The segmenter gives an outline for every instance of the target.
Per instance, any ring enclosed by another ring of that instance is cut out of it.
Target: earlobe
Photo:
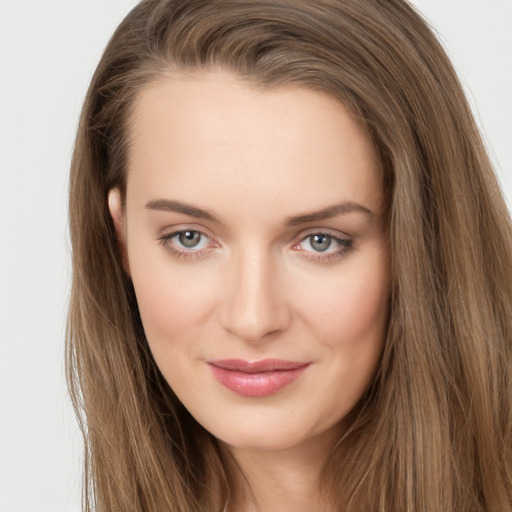
[[[128,257],[127,253],[124,214],[122,202],[121,193],[118,188],[112,188],[108,194],[108,207],[115,228],[117,240],[122,259],[124,269],[127,274],[131,277]]]

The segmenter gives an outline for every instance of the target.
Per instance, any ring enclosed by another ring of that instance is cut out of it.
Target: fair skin
[[[224,72],[197,73],[170,76],[152,84],[140,93],[132,118],[125,209],[116,188],[109,193],[109,206],[124,253],[126,269],[133,282],[148,343],[155,360],[172,389],[199,423],[215,436],[240,467],[252,491],[241,500],[235,490],[229,505],[230,512],[322,510],[318,481],[330,449],[344,430],[343,420],[359,399],[375,373],[385,336],[389,290],[389,252],[384,224],[381,173],[369,138],[343,105],[324,94],[295,86],[261,89]],[[251,368],[255,362],[265,367],[257,371],[214,367],[217,362],[236,360]],[[266,368],[277,361],[295,368]]]

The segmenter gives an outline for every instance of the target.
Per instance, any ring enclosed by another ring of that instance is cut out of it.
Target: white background
[[[67,398],[63,370],[63,345],[67,297],[70,275],[66,212],[67,177],[73,141],[79,112],[86,88],[103,49],[115,27],[136,1],[132,0],[0,0],[0,512],[77,512],[80,505],[81,442],[73,413]],[[512,202],[512,151],[511,147],[512,87],[512,0],[415,0],[416,4],[440,34],[462,78],[496,166],[510,206]]]

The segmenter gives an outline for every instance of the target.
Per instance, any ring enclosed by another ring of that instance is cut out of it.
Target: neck
[[[324,434],[308,440],[298,446],[273,450],[263,450],[234,447],[222,443],[221,448],[232,462],[232,474],[244,476],[236,478],[232,495],[226,510],[230,512],[266,512],[270,510],[278,510],[282,512],[309,512],[313,510],[320,512],[326,512],[330,510],[322,495],[320,484],[322,472],[330,452],[339,435],[337,429],[329,435]]]

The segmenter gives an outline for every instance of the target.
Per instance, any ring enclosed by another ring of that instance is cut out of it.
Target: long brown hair
[[[124,190],[131,110],[142,87],[175,71],[196,71],[223,68],[262,88],[294,83],[327,93],[343,102],[365,126],[379,154],[386,188],[392,261],[392,285],[389,327],[379,371],[352,415],[352,425],[332,451],[322,482],[332,510],[396,512],[512,511],[512,231],[510,219],[479,134],[454,70],[428,25],[406,0],[144,0],[129,13],[110,40],[88,90],[79,125],[70,178],[70,224],[73,253],[73,277],[67,335],[67,369],[71,394],[80,420],[85,442],[84,510],[103,512],[222,511],[232,480],[214,439],[189,415],[162,377],[148,349],[131,282],[125,273],[107,206],[107,193],[113,186]]]

